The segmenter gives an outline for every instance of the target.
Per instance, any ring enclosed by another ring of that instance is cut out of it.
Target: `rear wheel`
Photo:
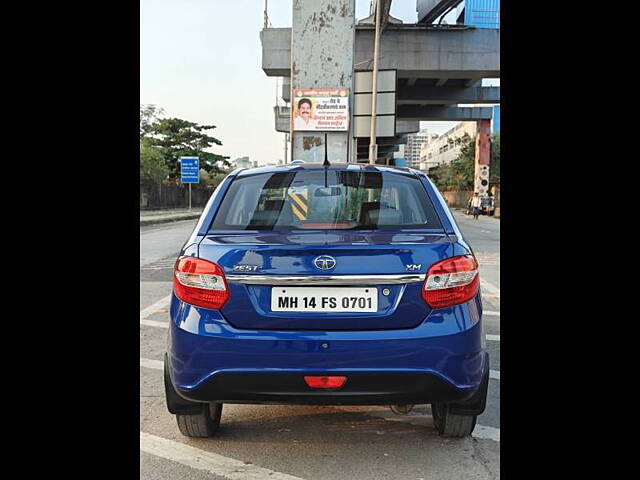
[[[194,414],[176,414],[176,417],[179,429],[182,434],[189,437],[203,438],[213,436],[218,429],[221,417],[223,403],[219,403],[205,404],[202,404],[201,412]]]
[[[434,403],[431,405],[434,424],[439,434],[445,437],[451,437],[458,438],[470,436],[474,429],[476,423],[477,415],[463,415],[450,413],[448,405],[444,403]]]

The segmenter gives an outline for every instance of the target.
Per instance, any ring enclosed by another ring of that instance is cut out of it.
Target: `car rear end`
[[[168,409],[179,416],[202,415],[202,405],[232,403],[395,405],[430,403],[439,407],[434,413],[436,423],[460,416],[474,419],[484,408],[489,365],[482,330],[478,265],[439,193],[426,176],[413,170],[343,164],[329,167],[307,164],[232,172],[216,190],[176,264],[166,367]]]

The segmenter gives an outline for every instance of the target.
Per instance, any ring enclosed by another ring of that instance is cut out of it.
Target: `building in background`
[[[500,0],[465,0],[464,15],[464,24],[481,28],[495,29],[500,28]]]
[[[398,147],[398,151],[394,152],[393,155],[394,159],[398,158],[402,158],[405,159],[405,163],[406,165],[405,148],[405,144],[399,144]]]
[[[456,144],[456,140],[461,138],[466,134],[473,139],[476,135],[476,122],[461,122],[443,134],[434,138],[433,137],[423,143],[420,153],[420,170],[427,172],[432,168],[444,164],[449,164],[460,154],[461,146]]]
[[[407,142],[404,148],[404,154],[403,156],[406,160],[407,166],[411,168],[418,169],[420,168],[420,157],[422,144],[429,141],[430,135],[427,130],[420,130],[419,132],[407,135]]]
[[[457,23],[479,28],[500,29],[500,0],[465,0],[456,7],[456,13]]]
[[[495,134],[500,133],[500,105],[494,105],[493,108],[491,127],[492,134]]]
[[[253,165],[249,157],[245,156],[246,157],[240,157],[233,160],[231,162],[234,168],[251,168]]]

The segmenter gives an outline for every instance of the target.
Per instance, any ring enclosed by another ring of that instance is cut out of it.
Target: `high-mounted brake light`
[[[476,259],[470,255],[450,258],[436,263],[429,268],[422,291],[422,297],[431,308],[441,308],[456,305],[468,301],[476,295],[479,285],[478,265]]]
[[[221,267],[214,263],[209,261],[192,257],[181,257],[176,262],[174,270],[174,289],[176,296],[186,303],[197,306],[212,309],[219,309],[225,304],[229,297],[229,292],[226,280]]]
[[[347,378],[346,376],[305,376],[304,379],[308,386],[312,388],[325,388],[329,389],[342,387],[345,383]]]

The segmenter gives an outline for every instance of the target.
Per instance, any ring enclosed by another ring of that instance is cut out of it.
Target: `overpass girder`
[[[399,105],[397,109],[397,118],[405,120],[420,121],[472,121],[492,118],[492,113],[493,109],[490,107],[453,107],[431,106],[409,105]]]
[[[397,105],[410,104],[431,104],[435,105],[452,104],[496,103],[500,103],[500,87],[474,87],[470,88],[442,87],[423,87],[419,86],[409,87],[400,87],[397,93]]]
[[[500,29],[430,30],[423,28],[398,28],[387,29],[380,38],[379,69],[397,69],[399,78],[456,78],[467,79],[496,78],[500,76]],[[262,47],[262,67],[267,76],[276,76],[289,77],[291,65],[291,28],[267,28],[260,32]],[[370,70],[373,56],[373,38],[374,32],[370,29],[357,29],[355,37],[355,53],[354,62],[357,70]]]

